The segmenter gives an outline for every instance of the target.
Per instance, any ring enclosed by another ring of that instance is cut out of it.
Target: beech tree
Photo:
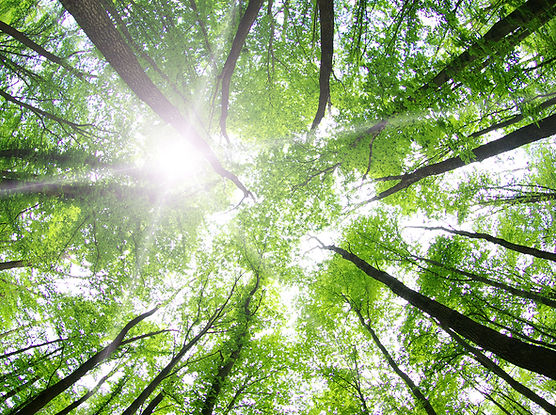
[[[556,3],[549,0],[492,1],[274,0],[231,1],[5,0],[0,5],[0,236],[0,412],[11,414],[319,414],[328,413],[503,414],[556,413],[556,319],[555,262]]]

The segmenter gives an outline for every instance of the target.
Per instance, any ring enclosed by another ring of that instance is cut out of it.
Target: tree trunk
[[[1,31],[11,36],[18,41],[33,50],[41,56],[63,67],[76,76],[81,79],[85,80],[84,74],[78,70],[72,67],[68,64],[62,59],[55,55],[49,52],[41,46],[34,42],[23,33],[9,25],[1,21],[0,22],[0,31]]]
[[[401,369],[397,364],[388,351],[380,341],[380,340],[371,326],[363,317],[359,309],[355,307],[350,303],[357,315],[361,323],[371,336],[374,342],[381,352],[394,372],[404,381],[416,398],[420,405],[422,405],[428,415],[438,415],[428,400],[417,386],[407,374],[401,370]]]
[[[453,234],[463,236],[474,239],[481,239],[504,247],[523,254],[534,256],[538,258],[545,259],[556,262],[556,254],[518,244],[513,243],[497,237],[484,233],[478,233],[459,230],[445,228],[443,227],[414,227],[430,230],[441,230]]]
[[[525,343],[516,339],[504,335],[488,327],[482,325],[456,311],[437,302],[409,288],[390,275],[375,268],[357,256],[341,248],[334,246],[327,246],[326,249],[332,250],[351,262],[372,278],[386,285],[394,293],[407,301],[412,305],[436,319],[442,324],[487,350],[491,351],[507,361],[525,369],[541,374],[556,380],[556,366],[546,362],[556,362],[556,351]]]
[[[249,328],[249,324],[254,314],[249,308],[251,302],[259,287],[260,277],[256,272],[256,281],[254,286],[245,299],[242,306],[245,319],[243,326],[236,335],[232,343],[232,349],[229,355],[224,362],[220,366],[212,382],[203,404],[201,411],[201,415],[212,415],[214,407],[215,406],[223,385],[240,356],[243,347],[245,343]]]
[[[100,381],[96,384],[94,388],[88,391],[79,399],[75,401],[62,410],[56,413],[55,415],[66,415],[79,406],[95,394],[100,387],[111,375],[109,374],[100,379]]]
[[[182,116],[180,112],[161,92],[146,74],[137,59],[131,48],[126,42],[112,23],[105,10],[98,0],[61,0],[62,4],[74,18],[89,38],[134,93],[144,102],[161,118],[177,130],[182,137],[195,145],[210,164],[216,173],[233,182],[246,196],[251,194],[234,174],[224,168],[208,144],[194,127]]]
[[[507,284],[492,280],[476,274],[456,268],[447,266],[439,262],[429,259],[413,255],[411,256],[414,258],[423,261],[429,264],[437,266],[462,275],[474,281],[483,283],[483,284],[502,289],[516,296],[532,300],[550,307],[556,308],[556,300],[551,299],[540,294],[513,287]]]
[[[220,121],[221,133],[229,143],[229,138],[227,134],[226,126],[226,122],[228,114],[229,98],[231,78],[242,49],[248,34],[258,14],[264,0],[249,0],[246,10],[240,21],[229,53],[220,76],[222,84],[221,97],[221,114]]]
[[[479,363],[487,369],[491,371],[509,384],[516,391],[537,404],[547,411],[550,414],[556,414],[556,407],[538,395],[533,391],[513,378],[494,362],[478,350],[467,343],[451,330],[447,328],[443,327],[448,334],[468,352],[472,354]]]
[[[127,332],[143,320],[156,312],[156,308],[131,320],[120,332],[112,342],[81,365],[69,375],[42,391],[26,405],[14,414],[17,415],[31,415],[36,413],[51,401],[79,380],[99,363],[110,357],[120,345]]]
[[[9,261],[1,262],[0,265],[0,271],[10,269],[17,268],[21,268],[29,266],[29,262],[21,260],[17,260],[15,261]]]
[[[330,98],[330,86],[329,82],[332,71],[333,50],[334,28],[334,7],[333,0],[317,0],[319,9],[320,19],[321,51],[319,81],[319,102],[317,111],[310,130],[314,130],[317,128],[324,116],[327,104]]]
[[[529,0],[492,26],[485,34],[466,50],[452,60],[428,82],[415,91],[407,100],[414,101],[418,98],[436,90],[470,66],[473,62],[482,60],[493,54],[502,56],[527,36],[552,19],[556,6],[551,0]],[[363,135],[370,135],[377,134],[385,128],[387,121],[383,121],[369,128]],[[397,115],[406,110],[406,105],[403,101],[391,115]]]
[[[184,343],[182,347],[179,351],[163,369],[159,373],[145,388],[141,393],[126,409],[121,415],[133,415],[139,408],[154,391],[162,381],[168,377],[172,370],[181,360],[190,349],[201,339],[202,339],[211,328],[221,315],[232,294],[230,295],[224,304],[218,308],[208,320],[204,327],[201,330],[192,340],[187,343]]]
[[[469,163],[480,162],[489,158],[515,149],[520,147],[551,136],[556,134],[556,114],[539,121],[528,125],[516,130],[501,138],[475,148],[472,152],[474,158]],[[379,194],[366,202],[378,201],[406,188],[424,178],[442,174],[456,169],[467,164],[461,157],[457,156],[443,161],[419,168],[413,172],[398,176],[389,176],[380,178],[375,180],[381,181],[400,180],[400,182],[392,187]]]
[[[164,397],[164,394],[165,393],[161,392],[155,396],[141,414],[142,415],[148,415],[152,414],[155,409],[161,401],[162,401]]]

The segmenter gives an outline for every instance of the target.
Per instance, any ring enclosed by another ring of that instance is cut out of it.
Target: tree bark
[[[92,369],[99,363],[109,358],[116,350],[120,345],[127,332],[143,320],[156,312],[157,307],[131,320],[120,332],[110,344],[98,352],[81,365],[69,375],[52,385],[48,387],[41,392],[26,405],[15,413],[15,415],[32,415],[39,411],[52,400],[62,393],[80,379],[88,372]]]
[[[490,351],[511,363],[523,368],[546,376],[556,380],[556,365],[547,364],[547,362],[556,362],[556,351],[525,343],[516,339],[504,335],[490,328],[478,323],[456,311],[437,302],[411,289],[390,275],[375,268],[357,256],[341,248],[334,246],[327,246],[326,249],[336,252],[345,259],[351,262],[373,279],[386,285],[394,293],[407,301],[413,306],[426,313],[457,333],[485,349]]]
[[[415,227],[430,230],[441,230],[453,234],[467,237],[473,239],[482,239],[520,253],[556,262],[556,254],[546,251],[510,242],[500,238],[484,233],[478,233],[452,229],[441,227]]]
[[[228,115],[229,98],[231,78],[235,68],[236,64],[249,32],[258,14],[264,0],[249,0],[246,10],[240,21],[229,53],[220,75],[222,84],[221,97],[221,112],[220,121],[221,133],[229,143],[229,138],[227,134],[226,123]]]
[[[381,352],[394,372],[404,381],[416,398],[420,405],[422,405],[428,415],[434,415],[438,415],[427,398],[424,395],[418,387],[406,373],[402,371],[388,351],[380,341],[374,330],[366,320],[363,317],[360,310],[350,303],[361,323],[371,336],[374,342]]]
[[[319,102],[317,111],[311,127],[312,132],[317,128],[324,116],[327,104],[330,98],[330,76],[332,72],[333,49],[334,29],[334,7],[333,0],[317,0],[319,9],[320,21],[321,49],[319,83]]]
[[[89,38],[133,92],[161,118],[177,130],[180,135],[198,148],[217,174],[233,182],[246,196],[251,194],[236,175],[225,169],[209,145],[201,136],[194,126],[185,119],[180,112],[161,92],[143,70],[131,48],[126,42],[112,23],[105,10],[98,0],[60,0],[66,9],[74,18]]]
[[[538,395],[533,391],[513,378],[493,361],[486,356],[479,350],[471,346],[451,330],[447,328],[443,327],[444,330],[459,344],[468,352],[471,353],[480,364],[498,376],[511,386],[516,391],[537,404],[547,411],[550,414],[556,414],[556,407]]]
[[[540,122],[530,124],[508,134],[501,138],[480,146],[476,148],[472,151],[473,159],[470,163],[479,162],[489,158],[515,149],[551,136],[556,134],[556,114],[538,121]],[[380,178],[374,180],[383,181],[400,180],[398,184],[380,193],[365,203],[383,199],[406,188],[424,178],[439,175],[466,165],[466,162],[457,156],[443,161],[419,168],[413,172],[398,176],[389,176]]]

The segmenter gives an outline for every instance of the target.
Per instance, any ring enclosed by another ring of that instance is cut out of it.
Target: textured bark
[[[229,355],[219,367],[217,372],[211,383],[210,388],[203,403],[201,411],[201,415],[212,415],[214,407],[215,406],[223,385],[240,356],[243,347],[245,343],[249,328],[249,324],[254,314],[249,308],[252,300],[259,287],[260,277],[257,272],[255,285],[246,297],[242,306],[245,317],[242,328],[240,329],[231,345],[232,348]]]
[[[62,393],[80,379],[98,364],[107,359],[113,354],[120,345],[128,331],[130,330],[140,322],[154,313],[158,310],[156,308],[133,319],[124,327],[110,344],[98,352],[81,365],[69,375],[52,385],[48,387],[41,392],[26,405],[15,413],[15,415],[32,415],[39,411],[52,400]]]
[[[450,233],[474,239],[481,239],[504,247],[517,252],[543,259],[545,259],[556,262],[556,254],[550,252],[513,243],[497,237],[484,233],[478,233],[452,229],[441,227],[418,227],[429,230],[441,230]]]
[[[489,158],[515,149],[551,136],[556,134],[556,115],[552,115],[541,120],[539,122],[530,124],[508,134],[501,138],[475,148],[472,152],[474,157],[469,163],[480,162]],[[380,178],[375,180],[381,181],[400,180],[399,183],[384,191],[368,201],[369,202],[375,201],[383,199],[408,187],[424,178],[442,174],[466,165],[466,162],[458,156],[443,161],[419,168],[413,172],[398,176],[389,176]]]
[[[317,0],[319,9],[320,21],[321,54],[320,61],[319,86],[319,102],[317,111],[310,130],[314,130],[317,128],[324,116],[327,104],[330,98],[330,86],[329,82],[332,71],[333,49],[334,27],[334,7],[333,0]]]
[[[62,4],[74,18],[89,38],[133,92],[161,118],[173,127],[185,138],[198,148],[217,174],[233,182],[246,196],[251,194],[234,174],[224,168],[208,144],[201,136],[194,126],[185,119],[180,112],[161,92],[143,70],[131,48],[125,41],[111,21],[101,3],[97,0],[61,0]]]
[[[59,57],[51,53],[44,48],[33,41],[29,38],[23,33],[9,25],[1,21],[0,22],[0,31],[1,31],[11,36],[18,41],[33,50],[41,56],[63,67],[70,72],[79,78],[84,80],[84,74],[76,69],[72,67]]]
[[[532,300],[550,307],[556,308],[556,300],[548,298],[540,294],[516,288],[507,284],[492,280],[476,274],[456,268],[447,266],[439,262],[429,259],[413,255],[412,257],[425,262],[462,275],[474,281],[483,283],[483,284],[502,289],[516,296]]]
[[[410,304],[434,318],[444,325],[465,338],[470,340],[483,348],[492,352],[511,363],[523,368],[546,376],[556,380],[556,365],[551,365],[546,363],[556,361],[556,351],[522,342],[514,338],[508,337],[490,328],[478,323],[466,316],[411,289],[390,275],[375,268],[357,256],[341,248],[334,246],[329,246],[325,248],[337,253],[347,260],[351,262],[373,279],[386,285],[394,293],[409,302]]]
[[[249,0],[246,10],[239,23],[230,51],[226,60],[220,76],[222,84],[221,97],[221,108],[220,125],[222,135],[229,141],[226,126],[226,122],[228,115],[229,98],[231,78],[235,68],[236,64],[249,32],[258,14],[264,0]]]
[[[533,391],[513,378],[493,361],[486,356],[479,350],[470,345],[462,339],[450,329],[444,328],[447,333],[468,352],[472,354],[481,365],[498,376],[511,386],[516,391],[537,404],[547,411],[550,414],[556,414],[556,407],[538,395]]]
[[[380,341],[374,330],[366,320],[363,317],[359,309],[353,308],[357,315],[361,323],[371,336],[374,342],[381,352],[394,372],[403,380],[417,399],[419,403],[425,410],[427,414],[432,415],[438,415],[427,398],[424,395],[418,387],[406,373],[402,371],[388,351]]]

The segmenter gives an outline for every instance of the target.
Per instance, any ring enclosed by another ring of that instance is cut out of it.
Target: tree
[[[0,311],[1,411],[8,413],[167,414],[344,413],[554,413],[556,293],[554,275],[556,177],[555,172],[556,5],[550,0],[519,0],[515,2],[338,0],[307,2],[288,0],[213,1],[7,0],[0,5]]]

